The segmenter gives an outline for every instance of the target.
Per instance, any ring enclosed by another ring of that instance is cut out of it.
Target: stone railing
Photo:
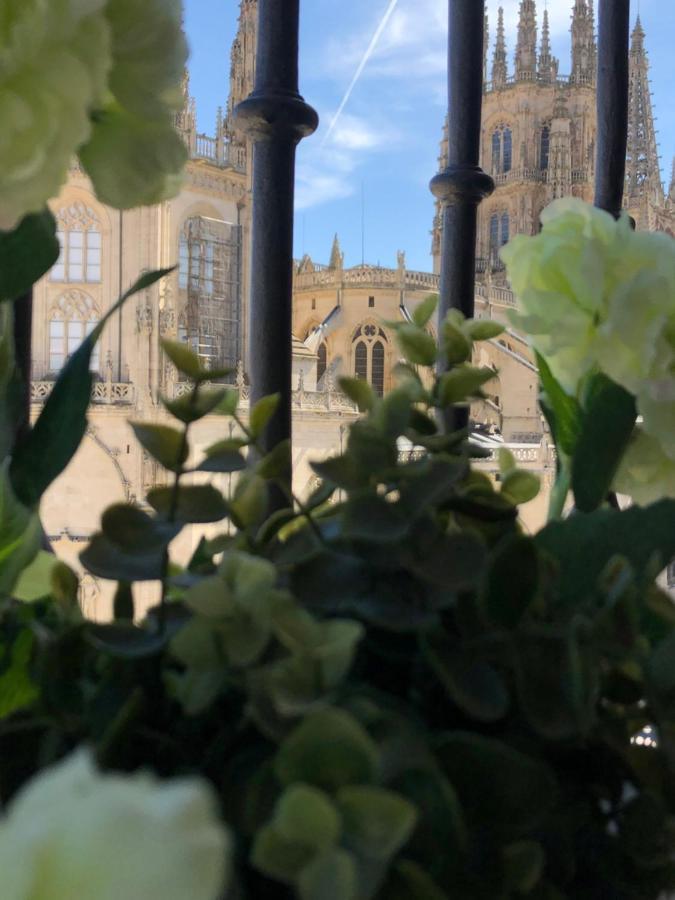
[[[189,135],[186,139],[192,159],[204,160],[216,166],[223,168],[231,167],[240,172],[244,172],[246,167],[245,149],[242,147],[232,146],[222,139],[200,133]]]
[[[517,304],[514,293],[507,288],[503,288],[491,285],[487,285],[478,283],[475,288],[476,296],[488,302],[493,304],[515,308]]]
[[[439,291],[440,281],[439,276],[431,273],[370,266],[358,266],[347,270],[333,269],[322,266],[316,266],[314,271],[296,272],[294,282],[294,290],[312,290],[323,287],[365,287],[397,289],[402,287],[406,290],[414,290],[435,292]]]
[[[292,405],[294,410],[301,411],[323,411],[342,412],[357,415],[359,409],[340,391],[335,389],[333,385],[329,385],[325,390],[309,391],[301,388],[292,392]],[[239,390],[239,409],[243,411],[248,410],[250,402],[250,385],[231,385]],[[176,399],[191,392],[192,386],[190,382],[176,382],[173,388],[173,397]],[[204,383],[204,387],[215,387],[224,386]]]
[[[511,75],[502,81],[486,81],[484,85],[484,93],[488,94],[497,91],[505,90],[520,84],[529,83],[545,86],[565,88],[571,86],[593,86],[595,80],[592,75],[584,76],[558,76],[554,78],[546,74],[538,73],[524,72],[517,75]]]
[[[509,183],[518,182],[530,182],[545,183],[547,180],[547,170],[529,167],[529,168],[512,169],[507,172],[498,173],[493,175],[496,184],[499,186]]]
[[[512,443],[505,443],[495,448],[488,458],[474,460],[473,464],[476,468],[492,470],[499,466],[498,451],[505,448],[511,452],[521,468],[534,471],[542,471],[556,467],[556,454],[555,447],[546,440],[542,440],[536,445],[527,445]]]
[[[117,405],[130,406],[134,404],[136,397],[135,386],[131,383],[97,382],[92,387],[91,401],[92,405]],[[32,381],[31,386],[31,403],[44,403],[48,398],[54,386],[54,381]]]

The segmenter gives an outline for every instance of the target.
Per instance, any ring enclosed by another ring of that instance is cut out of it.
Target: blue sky
[[[430,237],[434,203],[427,185],[436,170],[445,103],[445,46],[447,0],[400,0],[334,131],[324,143],[327,130],[360,61],[388,7],[390,0],[303,0],[302,5],[301,62],[301,91],[322,117],[318,134],[302,143],[299,150],[295,254],[309,253],[316,261],[327,262],[334,233],[338,231],[349,266],[361,261],[363,191],[366,262],[395,266],[396,250],[406,250],[409,269],[430,270]],[[192,91],[196,98],[200,131],[213,132],[218,105],[225,106],[228,91],[230,46],[236,29],[239,0],[185,0],[187,29],[192,51],[191,67]],[[640,9],[652,66],[651,75],[664,174],[669,180],[671,159],[675,153],[675,112],[671,98],[673,70],[672,47],[675,36],[675,4],[670,0],[640,0]],[[554,53],[561,59],[561,74],[569,72],[569,24],[573,0],[547,0],[553,31]],[[512,63],[519,0],[501,0],[506,12],[509,56]],[[499,0],[490,0],[488,7],[493,41]],[[634,0],[634,18],[639,3]],[[540,17],[544,3],[539,0]]]

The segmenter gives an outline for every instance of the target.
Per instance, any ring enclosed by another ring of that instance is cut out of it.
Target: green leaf
[[[438,295],[429,295],[413,310],[412,317],[414,324],[419,328],[425,328],[433,317],[438,307],[439,299]]]
[[[9,459],[0,464],[0,595],[9,595],[22,571],[28,566],[37,555],[40,549],[42,530],[38,516],[25,507],[16,497],[9,478]]]
[[[102,517],[101,529],[106,538],[122,550],[134,554],[141,552],[158,550],[166,547],[180,531],[180,527],[158,522],[138,508],[128,504],[116,504],[105,511]]]
[[[535,474],[531,472],[522,470],[516,470],[508,473],[503,479],[501,483],[501,494],[511,503],[515,505],[523,505],[528,503],[537,497],[540,491],[541,485],[540,478]]]
[[[337,809],[329,796],[321,790],[306,784],[298,784],[287,787],[278,802],[274,813],[273,824],[278,833],[288,840],[301,842],[312,847],[318,852],[323,852],[333,847],[340,840],[341,822]]]
[[[27,215],[12,232],[0,232],[0,302],[15,300],[28,292],[37,281],[57,262],[60,252],[59,243],[56,236],[56,223],[51,212],[46,209],[40,213]]]
[[[236,414],[239,407],[240,399],[240,393],[238,389],[231,388],[227,388],[224,397],[216,411],[224,415],[234,416]]]
[[[92,381],[90,370],[92,353],[105,325],[131,296],[150,287],[173,270],[173,268],[145,274],[118,300],[70,358],[61,372],[34,427],[15,447],[10,470],[11,480],[18,498],[28,506],[35,506],[46,489],[64,470],[75,454],[86,432],[87,424],[86,415],[90,400]]]
[[[224,389],[212,389],[200,388],[196,396],[191,392],[173,401],[167,400],[163,401],[165,408],[176,418],[187,425],[200,420],[214,411],[218,411],[228,392]]]
[[[533,841],[521,841],[509,845],[502,849],[502,856],[505,887],[521,894],[530,894],[541,879],[545,864],[545,855],[541,845]]]
[[[127,581],[127,582],[160,580],[164,576],[165,548],[149,549],[136,553],[126,552],[110,541],[101,533],[97,533],[92,538],[89,545],[80,555],[80,561],[87,570],[98,577],[114,581]]]
[[[3,660],[3,670],[0,674],[0,720],[4,719],[16,712],[30,706],[39,698],[40,692],[30,675],[30,665],[33,654],[35,639],[30,629],[24,628],[11,646],[5,649],[5,653],[9,652],[11,656],[11,661],[9,665]]]
[[[148,453],[166,469],[173,472],[181,472],[188,457],[189,449],[183,432],[164,425],[130,422],[131,426],[139,442]]]
[[[193,485],[178,487],[177,501],[173,509],[174,487],[163,487],[152,489],[148,494],[147,501],[159,515],[167,519],[171,516],[175,522],[185,524],[202,524],[219,522],[226,518],[229,513],[228,506],[221,493],[214,487],[210,485]]]
[[[478,394],[483,385],[495,378],[496,372],[490,368],[477,368],[467,365],[461,365],[442,375],[439,384],[439,399],[443,408],[459,403],[466,402],[469,398]]]
[[[385,895],[388,900],[449,900],[448,896],[443,892],[425,870],[416,863],[408,860],[403,860],[397,864],[393,872],[391,872],[385,888]]]
[[[368,382],[360,378],[353,378],[343,377],[339,379],[339,385],[344,394],[357,405],[360,412],[368,412],[373,408],[376,402],[376,396],[372,388]]]
[[[331,485],[347,490],[362,486],[367,479],[365,473],[360,470],[350,455],[345,454],[341,456],[330,458],[322,462],[311,462],[311,467],[316,474]]]
[[[634,430],[637,417],[637,410],[635,397],[601,373],[594,377],[589,389],[589,397],[584,409],[580,436],[575,449],[572,467],[572,487],[577,508],[583,512],[591,512],[602,505],[610,491],[620,464],[627,449]]]
[[[351,497],[344,507],[343,526],[343,535],[349,539],[366,541],[378,543],[388,543],[397,541],[404,537],[410,527],[411,521],[400,509],[398,504],[391,503],[374,493]]]
[[[386,861],[396,854],[408,841],[417,823],[417,813],[414,806],[408,801],[394,792],[373,786],[348,786],[339,790],[336,797],[337,805],[343,819],[343,839],[348,847],[359,854],[374,859]]]
[[[253,846],[251,860],[255,868],[272,878],[287,883],[293,883],[305,866],[314,858],[331,850],[339,840],[341,828],[340,818],[330,798],[323,792],[304,783],[288,787],[277,803],[271,822],[259,832]]]
[[[25,602],[33,602],[50,595],[52,591],[52,574],[57,561],[55,555],[41,550],[28,567],[23,570],[13,590],[14,599]]]
[[[587,736],[596,722],[596,708],[599,696],[598,675],[598,663],[589,637],[584,635],[584,624],[578,620],[564,626],[533,625],[521,629],[515,634],[516,646],[515,663],[517,688],[524,715],[536,732],[548,740],[557,741]]]
[[[234,497],[230,504],[230,516],[237,526],[244,529],[261,523],[266,514],[268,503],[268,495],[266,482],[259,475],[252,473],[246,473],[239,480],[236,487]]]
[[[116,591],[114,599],[113,608],[114,618],[116,622],[124,621],[133,622],[135,615],[135,608],[132,585],[126,582],[120,582]]]
[[[311,861],[300,873],[297,885],[300,900],[358,900],[358,885],[357,872],[353,856],[344,850],[338,848],[334,848]]]
[[[544,821],[552,808],[556,795],[556,785],[552,772],[543,763],[531,758],[500,741],[477,734],[457,731],[441,739],[437,749],[439,761],[458,794],[463,809],[470,824],[488,833],[505,834],[516,836],[529,833]]]
[[[489,320],[473,320],[466,323],[466,329],[472,340],[478,342],[490,340],[495,338],[502,334],[505,330],[505,326],[497,322]]]
[[[644,573],[655,564],[664,568],[675,556],[675,500],[664,500],[645,508],[634,507],[623,512],[605,508],[585,515],[572,516],[563,521],[549,523],[535,538],[537,545],[557,561],[558,577],[556,584],[556,598],[558,607],[569,612],[578,609],[583,600],[595,592],[598,581],[610,560],[619,555],[629,561],[638,576]]]
[[[432,336],[414,324],[403,324],[398,327],[396,333],[397,341],[405,357],[410,363],[429,367],[435,364],[437,356],[436,342]]]
[[[488,723],[497,722],[505,716],[509,708],[509,695],[503,680],[491,664],[477,657],[476,653],[462,652],[460,647],[454,646],[446,635],[438,630],[428,634],[423,640],[423,649],[430,665],[452,700],[461,710],[478,721]]]
[[[162,348],[178,371],[192,380],[197,381],[201,380],[205,374],[201,366],[198,356],[185,343],[164,339],[161,342]]]
[[[292,467],[291,444],[291,440],[284,440],[278,444],[257,464],[256,469],[258,475],[267,480],[281,480],[286,483],[290,482],[292,475]]]
[[[519,535],[513,535],[504,539],[496,549],[488,571],[482,605],[484,611],[491,623],[500,628],[513,629],[518,625],[536,600],[540,585],[540,561],[537,546],[533,539]]]
[[[222,441],[208,448],[206,452],[206,457],[198,467],[197,471],[216,473],[232,473],[244,470],[246,466],[246,460],[241,452],[241,444],[233,441]]]
[[[449,366],[453,366],[467,362],[471,359],[473,347],[471,341],[460,327],[456,324],[447,319],[442,328],[442,342],[443,354]]]
[[[545,359],[537,353],[536,357],[543,393],[543,407],[549,411],[549,422],[554,440],[558,449],[568,456],[573,456],[580,433],[582,413],[579,405],[576,399],[565,392],[553,375]]]
[[[275,394],[263,398],[254,405],[250,412],[249,425],[249,429],[255,438],[259,438],[272,417],[275,413],[279,405],[281,399],[279,394]]]
[[[275,763],[276,775],[284,785],[300,781],[331,791],[348,785],[373,782],[376,778],[379,762],[379,755],[376,745],[356,720],[346,713],[337,709],[327,709],[311,714],[288,736],[279,749]]]

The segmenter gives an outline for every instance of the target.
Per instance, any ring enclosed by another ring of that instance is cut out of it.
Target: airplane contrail
[[[352,93],[372,55],[397,5],[398,0],[390,0],[389,4],[376,30],[364,55],[359,64],[350,84],[330,125],[323,139],[321,146],[325,145],[333,131],[351,97]]]

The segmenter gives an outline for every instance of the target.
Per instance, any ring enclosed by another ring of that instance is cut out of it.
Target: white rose
[[[3,900],[221,900],[224,894],[230,845],[224,827],[216,816],[212,795],[205,784],[193,778],[163,782],[147,774],[100,774],[87,751],[80,751],[34,778],[15,798],[4,821],[0,820],[0,895]]]

